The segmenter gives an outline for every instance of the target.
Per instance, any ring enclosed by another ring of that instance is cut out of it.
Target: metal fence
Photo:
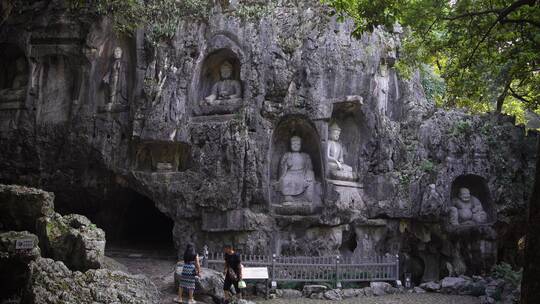
[[[282,282],[334,282],[337,286],[341,282],[395,281],[399,279],[399,257],[396,255],[389,255],[358,258],[345,258],[338,256],[306,257],[302,256],[283,256],[245,255],[241,254],[242,265],[245,267],[268,267],[270,278],[271,281]],[[207,267],[219,271],[223,271],[224,267],[224,257],[223,253],[205,253],[203,260],[203,264]]]

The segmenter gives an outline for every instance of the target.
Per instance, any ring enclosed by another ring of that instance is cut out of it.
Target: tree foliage
[[[359,35],[380,25],[391,28],[396,22],[411,30],[404,36],[399,65],[404,73],[428,63],[444,79],[446,86],[443,94],[439,96],[446,106],[467,106],[483,110],[496,109],[500,111],[504,109],[514,109],[516,104],[534,110],[539,108],[540,98],[540,0],[382,0],[378,1],[362,0],[322,0],[334,8],[339,18],[350,17],[355,20],[356,27],[355,34]],[[504,107],[505,102],[513,107]]]
[[[177,27],[181,20],[188,18],[202,20],[207,18],[212,5],[210,0],[147,0],[143,1],[139,0],[67,0],[69,7],[73,13],[85,13],[92,12],[100,15],[109,17],[112,21],[114,30],[121,33],[127,34],[131,34],[138,28],[147,28],[147,36],[150,42],[156,43],[163,38],[170,38],[176,33]]]

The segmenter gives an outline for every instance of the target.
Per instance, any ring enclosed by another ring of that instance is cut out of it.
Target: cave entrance
[[[153,201],[147,197],[129,189],[126,189],[113,195],[108,208],[103,208],[97,217],[98,226],[101,226],[106,231],[107,239],[107,249],[110,251],[133,252],[145,252],[149,254],[168,255],[174,255],[175,251],[174,248],[172,231],[174,225],[174,221],[158,210]]]

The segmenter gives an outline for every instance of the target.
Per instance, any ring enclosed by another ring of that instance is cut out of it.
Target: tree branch
[[[501,10],[497,18],[493,24],[489,27],[480,40],[475,46],[472,51],[468,58],[464,67],[469,66],[469,65],[477,51],[479,47],[487,38],[490,34],[494,27],[504,19],[511,13],[519,8],[519,7],[527,5],[533,6],[538,0],[521,0],[513,3],[505,9]]]
[[[528,103],[532,103],[532,101],[528,100],[522,96],[518,94],[510,87],[509,90],[510,90],[510,94],[517,99],[523,102]]]
[[[501,24],[509,23],[513,23],[522,24],[527,23],[540,28],[540,22],[532,20],[526,19],[510,19],[506,18],[500,21]]]
[[[484,15],[489,14],[499,14],[501,10],[484,10],[486,11],[473,12],[469,12],[462,14],[454,16],[440,18],[447,21],[453,21],[459,19]]]

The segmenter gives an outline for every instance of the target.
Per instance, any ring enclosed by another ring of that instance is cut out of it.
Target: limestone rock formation
[[[85,217],[81,215],[73,214],[62,216],[55,214],[53,216],[40,218],[38,221],[38,234],[41,240],[40,245],[51,259],[63,261],[70,269],[84,271],[88,269],[93,269],[100,268],[104,262],[105,250],[105,234],[102,229],[98,228]]]
[[[38,237],[26,231],[9,231],[0,233],[0,287],[0,299],[6,299],[14,295],[20,295],[26,286],[28,279],[28,264],[32,261],[40,257],[40,249],[38,246]],[[20,242],[31,243],[24,247],[24,249],[20,249],[21,245]]]
[[[54,214],[54,194],[39,189],[13,185],[6,185],[0,184],[0,220],[1,230],[21,230],[36,231],[36,220],[41,217],[47,217]]]
[[[63,261],[70,269],[83,271],[93,268],[100,268],[104,258],[105,250],[105,232],[99,228],[84,216],[73,214],[62,216],[54,211],[54,194],[39,189],[13,185],[0,185],[0,206],[3,229],[10,230],[28,230],[39,237],[39,245],[44,256]]]
[[[109,20],[83,14],[74,16],[56,1],[39,1],[33,6],[24,1],[4,22],[0,31],[0,43],[12,55],[1,58],[2,64],[22,58],[29,66],[16,74],[27,76],[21,101],[0,106],[0,182],[39,186],[55,193],[57,211],[63,214],[82,213],[112,236],[125,237],[128,226],[149,220],[149,211],[127,215],[137,201],[149,201],[155,211],[172,224],[160,231],[155,224],[144,227],[155,235],[173,234],[169,239],[180,252],[188,241],[217,252],[227,242],[249,254],[318,255],[401,254],[402,270],[412,273],[415,283],[439,279],[451,273],[484,273],[499,259],[518,262],[517,245],[532,182],[537,134],[515,126],[513,119],[496,113],[482,116],[438,108],[424,96],[421,73],[414,73],[408,80],[401,77],[393,65],[400,53],[402,30],[377,28],[357,39],[351,34],[355,27],[351,21],[339,22],[319,0],[300,1],[266,1],[254,16],[245,15],[253,1],[237,1],[233,9],[215,5],[203,20],[186,18],[179,24],[174,38],[155,44],[149,43],[143,29],[131,36],[116,35]],[[298,166],[293,194],[313,193],[284,206],[283,193],[279,187],[281,158],[290,152],[290,138],[301,137],[303,166]],[[448,224],[451,202],[463,187],[478,199],[487,219],[474,227]],[[338,146],[328,141],[331,124],[339,125],[340,162],[351,168],[351,173],[332,175],[327,152]],[[122,111],[103,111],[99,108],[111,102],[111,96],[126,103]],[[114,64],[115,48],[123,49],[121,60]],[[113,81],[105,85],[102,78],[112,71]],[[67,220],[57,220],[59,227],[68,227]],[[224,62],[226,74],[219,74]]]
[[[66,303],[111,303],[129,303],[154,304],[159,302],[159,295],[156,287],[150,280],[143,276],[129,275],[121,272],[102,269],[87,271],[83,273],[70,271],[63,263],[49,259],[40,258],[30,264],[30,279],[29,288],[24,298],[25,303],[39,304]]]

